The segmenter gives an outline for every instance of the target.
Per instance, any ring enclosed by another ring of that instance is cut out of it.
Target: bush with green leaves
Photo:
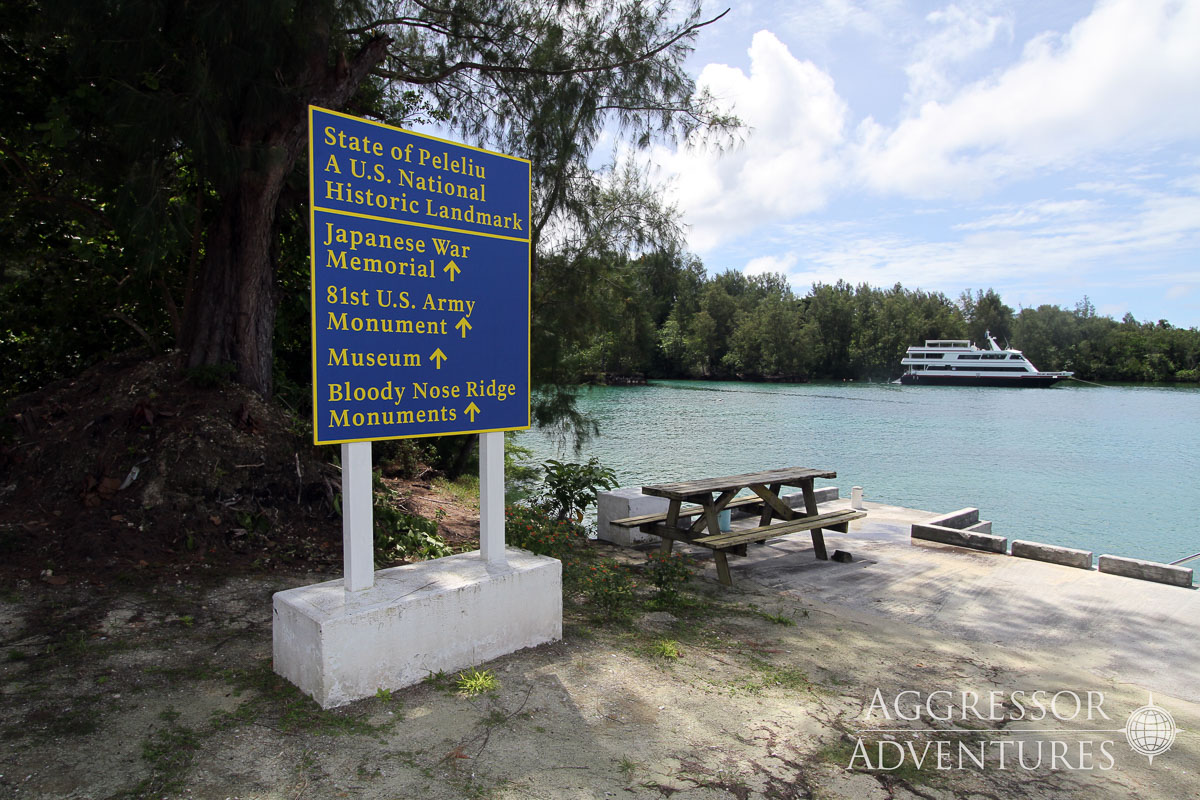
[[[506,508],[505,539],[509,545],[527,550],[536,554],[562,559],[578,535],[578,528],[569,521],[550,519],[542,510],[524,505],[511,505]]]
[[[625,619],[632,615],[635,584],[628,569],[609,558],[586,567],[580,582],[582,589],[593,611],[600,617],[610,620]]]
[[[374,517],[374,551],[376,567],[383,567],[398,561],[428,560],[452,555],[453,550],[439,534],[437,521],[399,511],[391,506],[376,503]]]
[[[383,567],[399,561],[427,560],[451,555],[453,551],[438,532],[438,522],[402,511],[398,506],[398,496],[383,483],[381,473],[376,470],[373,474],[374,559],[376,567]],[[339,493],[334,500],[335,513],[341,514],[343,498]]]
[[[651,552],[648,556],[646,572],[649,581],[657,589],[657,599],[661,602],[669,604],[678,601],[681,587],[689,580],[694,570],[688,559],[681,554],[673,553]]]
[[[551,459],[544,462],[545,485],[539,497],[541,503],[560,520],[571,519],[580,522],[587,507],[593,502],[596,492],[601,489],[612,489],[618,486],[615,472],[601,464],[597,458],[591,457],[586,464],[563,462]]]

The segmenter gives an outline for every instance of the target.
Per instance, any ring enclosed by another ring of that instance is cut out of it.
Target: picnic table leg
[[[719,582],[724,585],[732,587],[732,581],[727,561],[726,553],[722,550],[714,550],[714,556]]]
[[[701,506],[703,510],[690,525],[688,532],[689,539],[702,535],[707,528],[708,534],[715,534],[719,532],[719,522],[717,516],[726,506],[736,493],[736,491],[730,490],[721,493],[714,501],[711,495],[700,495],[689,498]]]
[[[676,528],[681,504],[680,500],[670,500],[668,510],[667,517],[665,521],[666,526],[672,528]],[[673,547],[674,539],[670,537],[662,536],[659,551],[663,554],[671,554]]]
[[[717,509],[711,497],[702,500],[702,504],[704,509],[704,518],[707,524],[707,530],[710,535],[714,535],[720,532]]]
[[[760,518],[759,526],[761,527],[770,524],[774,516],[774,510],[770,504],[764,501],[762,514]],[[776,483],[769,486],[769,490],[771,494],[778,496],[783,484]]]
[[[813,516],[819,513],[812,479],[803,483],[802,489],[807,515]],[[816,527],[810,532],[816,557],[821,560],[828,560],[822,529]]]

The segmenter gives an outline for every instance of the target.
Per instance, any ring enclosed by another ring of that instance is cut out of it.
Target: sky
[[[712,16],[732,6],[727,16],[701,33],[688,65],[698,82],[741,118],[746,128],[733,147],[659,144],[644,155],[687,223],[689,248],[702,258],[710,274],[732,269],[747,273],[782,272],[802,296],[818,281],[939,291],[956,300],[964,290],[994,288],[1013,309],[1053,304],[1070,310],[1087,295],[1100,314],[1200,328],[1200,0],[994,0],[924,3],[893,0],[746,0],[719,4],[705,1]]]

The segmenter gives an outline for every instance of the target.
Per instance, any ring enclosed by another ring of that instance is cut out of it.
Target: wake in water
[[[738,388],[734,389],[723,389],[705,386],[677,386],[650,381],[647,385],[673,390],[686,391],[695,391],[732,394],[757,394],[775,396],[789,396],[826,399],[847,400],[855,402],[909,404],[909,400],[855,397],[850,397],[843,395],[833,395],[801,392],[771,391]],[[875,386],[883,386],[886,384],[871,384]]]

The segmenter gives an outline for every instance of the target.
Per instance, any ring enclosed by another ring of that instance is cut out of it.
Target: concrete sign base
[[[325,709],[375,695],[378,689],[395,689],[418,683],[432,672],[460,670],[523,648],[562,639],[561,564],[558,560],[508,548],[505,564],[488,564],[477,551],[376,572],[372,588],[347,593],[341,579],[284,591],[274,595],[273,653],[275,671],[315,699]]]

